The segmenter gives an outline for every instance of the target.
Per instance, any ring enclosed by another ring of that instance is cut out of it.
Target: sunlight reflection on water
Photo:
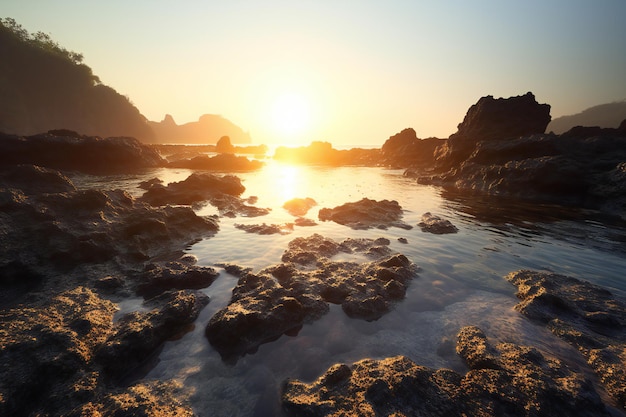
[[[296,337],[283,336],[276,341],[261,346],[255,354],[245,356],[235,364],[225,364],[204,336],[204,328],[212,315],[227,304],[237,279],[221,270],[219,279],[203,291],[212,298],[196,322],[195,329],[179,340],[167,343],[160,356],[160,361],[147,378],[180,379],[193,393],[191,399],[198,416],[248,416],[279,415],[279,386],[285,378],[315,379],[334,363],[402,354],[425,366],[465,369],[453,350],[456,334],[463,325],[478,325],[494,340],[534,345],[548,354],[556,354],[583,367],[576,352],[544,329],[533,325],[512,309],[516,303],[515,288],[502,278],[508,273],[520,269],[541,269],[569,275],[610,287],[622,295],[626,289],[623,273],[626,269],[626,232],[623,225],[610,224],[592,214],[516,202],[510,205],[493,200],[462,198],[404,177],[401,170],[358,167],[297,167],[267,160],[267,166],[258,172],[238,174],[246,188],[243,197],[258,196],[257,206],[272,209],[267,216],[252,218],[220,218],[220,232],[192,246],[189,252],[197,256],[200,264],[233,263],[256,270],[278,263],[289,242],[297,237],[317,233],[340,241],[349,237],[388,238],[394,251],[403,253],[422,269],[410,285],[406,298],[394,310],[375,322],[348,319],[339,306],[331,306],[331,312],[314,323],[304,326]],[[364,199],[396,199],[405,211],[403,220],[414,227],[410,231],[400,228],[360,230],[316,219],[319,209]],[[311,197],[318,203],[304,216],[319,223],[312,227],[294,227],[293,234],[260,236],[234,228],[235,223],[254,224],[281,224],[293,222],[295,218],[282,208],[286,200]],[[167,182],[183,180],[192,171],[163,169],[146,172],[143,176],[118,178],[116,184],[139,196],[138,182],[157,176]],[[426,211],[448,219],[460,229],[455,235],[435,235],[422,232],[417,224]],[[199,214],[214,214],[212,206],[199,209]]]

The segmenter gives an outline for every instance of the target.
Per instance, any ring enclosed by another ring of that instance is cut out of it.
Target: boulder
[[[168,261],[170,262],[156,264],[152,263],[146,266],[143,272],[136,278],[138,282],[137,293],[147,298],[153,297],[165,291],[179,289],[199,289],[207,287],[211,285],[219,275],[213,268],[192,265],[188,265],[179,261]]]
[[[626,303],[604,288],[571,277],[550,273],[521,270],[508,275],[506,279],[518,288],[517,296],[522,300],[515,308],[530,319],[546,327],[556,335],[576,347],[585,357],[608,391],[622,407],[626,407]]]
[[[434,138],[421,139],[417,137],[415,130],[411,128],[407,128],[389,138],[383,145],[381,149],[381,156],[382,160],[385,165],[398,166],[406,168],[416,166],[422,168],[432,166],[434,162],[434,152],[437,147],[445,143],[445,140]]]
[[[217,141],[216,146],[216,152],[220,153],[224,153],[231,154],[235,152],[235,148],[232,144],[229,136],[223,136]]]
[[[457,227],[452,224],[449,220],[445,219],[427,212],[428,213],[423,214],[421,221],[418,225],[422,231],[431,233],[436,234],[442,234],[457,233],[458,231]]]
[[[165,160],[151,147],[143,144],[136,139],[127,137],[113,137],[104,139],[99,137],[83,136],[71,131],[51,131],[47,133],[24,137],[12,135],[0,134],[0,165],[7,165],[30,164],[55,169],[71,171],[79,171],[92,174],[133,172],[145,168],[153,168],[165,165]]]
[[[323,375],[311,383],[288,379],[283,385],[282,402],[287,415],[298,416],[357,415],[432,416],[551,416],[556,415],[579,416],[606,416],[610,415],[590,381],[583,376],[572,371],[557,359],[549,359],[533,348],[506,343],[492,345],[479,328],[468,326],[458,332],[457,351],[468,365],[469,371],[464,375],[445,369],[437,370],[418,365],[407,357],[400,356],[378,360],[364,359],[350,366],[343,364],[334,365]]]
[[[401,220],[403,213],[402,207],[394,200],[384,200],[378,201],[365,198],[357,202],[346,203],[340,206],[333,208],[321,208],[318,214],[319,219],[323,221],[332,221],[356,229],[366,229],[373,228],[386,229],[393,226],[405,229],[411,229],[412,227]]]

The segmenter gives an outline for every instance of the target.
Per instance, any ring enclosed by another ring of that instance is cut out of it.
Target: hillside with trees
[[[145,118],[131,102],[112,88],[101,83],[99,79],[83,61],[82,54],[64,49],[43,32],[29,33],[12,18],[0,19],[0,131],[13,134],[28,135],[44,132],[53,129],[69,129],[84,134],[106,137],[113,136],[132,136],[145,141],[154,141],[154,135]]]

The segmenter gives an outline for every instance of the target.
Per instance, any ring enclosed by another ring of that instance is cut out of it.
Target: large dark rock
[[[407,128],[389,138],[383,145],[381,149],[382,162],[386,165],[397,166],[407,168],[416,166],[422,168],[431,166],[434,162],[434,152],[437,147],[444,144],[445,140],[436,138],[418,139],[415,130],[411,128]]]
[[[533,348],[506,343],[491,345],[480,329],[471,326],[461,329],[457,342],[457,351],[470,367],[465,376],[446,369],[436,370],[418,365],[406,357],[400,356],[380,360],[366,359],[349,366],[342,364],[332,366],[323,376],[310,384],[291,379],[284,383],[282,398],[283,405],[288,415],[316,417],[335,415],[377,416],[382,415],[409,416],[531,416],[535,417],[560,415],[575,416],[610,416],[590,381],[555,359],[549,359]]]
[[[491,96],[482,97],[478,102],[470,107],[462,123],[459,123],[457,132],[449,137],[446,143],[437,150],[437,166],[439,170],[448,169],[459,164],[469,156],[478,142],[486,141],[510,139],[537,134],[543,134],[550,120],[550,106],[546,104],[539,104],[531,92],[521,96],[495,99]]]
[[[626,304],[606,289],[574,278],[555,274],[522,270],[508,275],[506,279],[518,287],[517,295],[522,301],[515,308],[532,320],[543,325],[556,335],[573,345],[585,356],[588,362],[595,370],[609,393],[617,400],[621,407],[626,407]]]
[[[207,287],[214,282],[219,275],[214,268],[191,265],[178,261],[170,261],[163,264],[148,264],[145,269],[137,278],[139,282],[137,289],[137,293],[148,298],[153,297],[167,290],[182,289],[199,289]]]
[[[203,293],[191,290],[179,290],[181,291],[166,292],[145,302],[146,307],[153,308],[148,312],[136,312],[128,313],[117,322],[113,333],[102,345],[98,350],[96,358],[97,362],[103,366],[106,373],[116,379],[125,376],[149,358],[152,353],[168,339],[186,332],[186,326],[194,322],[200,312],[209,303],[209,297]]]
[[[328,303],[341,304],[344,311],[351,317],[369,320],[378,319],[389,311],[395,303],[403,299],[410,280],[416,276],[417,267],[402,254],[391,254],[387,239],[347,239],[341,243],[316,234],[306,238],[298,238],[293,240],[283,255],[283,263],[266,268],[255,274],[243,271],[228,306],[214,315],[206,328],[206,335],[212,345],[226,358],[232,358],[254,351],[260,344],[275,340],[283,334],[290,334],[296,331],[304,324],[318,319],[328,311]],[[361,253],[371,257],[373,261],[361,263],[333,261],[329,258],[340,253]]]
[[[348,226],[354,229],[365,229],[374,228],[385,229],[393,226],[411,230],[412,226],[408,225],[401,220],[403,213],[402,207],[394,200],[384,200],[378,201],[365,198],[357,202],[350,202],[334,208],[324,208],[320,209],[318,216],[321,221],[334,221],[337,223]]]
[[[84,136],[71,131],[51,131],[45,134],[23,137],[12,135],[0,134],[0,165],[31,164],[49,168],[98,174],[103,173],[119,173],[132,172],[145,168],[164,166],[166,162],[153,148],[143,144],[136,139],[127,137],[113,137],[104,139],[99,137]]]

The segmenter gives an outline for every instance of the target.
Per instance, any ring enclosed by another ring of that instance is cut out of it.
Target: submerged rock
[[[421,222],[417,224],[423,231],[435,234],[442,234],[457,233],[458,229],[448,220],[435,215],[432,215],[429,211],[428,213],[423,214]]]
[[[368,320],[376,320],[389,311],[395,303],[403,299],[410,280],[416,276],[417,267],[402,254],[391,254],[388,239],[348,239],[339,243],[316,234],[308,238],[298,238],[293,240],[283,255],[283,263],[265,268],[257,274],[239,271],[241,275],[228,306],[214,315],[207,326],[206,335],[212,345],[226,358],[233,358],[254,351],[260,344],[277,339],[283,334],[293,334],[304,324],[318,319],[329,310],[328,303],[340,304],[348,316]],[[374,261],[361,263],[332,261],[328,258],[341,253],[358,253],[371,257]]]
[[[287,223],[282,225],[274,224],[264,224],[234,224],[235,228],[243,230],[248,233],[255,233],[260,235],[283,234],[288,234],[292,232],[294,224],[292,223]]]
[[[515,308],[530,319],[543,325],[555,334],[577,348],[596,372],[609,393],[617,400],[621,407],[626,407],[626,304],[604,288],[571,277],[550,273],[522,270],[510,274],[505,278],[519,289],[517,295],[522,301]]]
[[[374,228],[385,229],[393,226],[405,229],[411,229],[412,227],[401,220],[403,213],[402,207],[394,200],[384,200],[378,201],[365,198],[357,202],[348,203],[332,208],[324,208],[320,209],[318,216],[321,221],[334,221],[337,223],[348,226],[354,229],[365,229]]]
[[[491,345],[480,329],[470,326],[460,330],[457,342],[457,351],[471,369],[464,375],[445,369],[437,370],[418,365],[407,357],[399,356],[380,360],[366,359],[349,366],[344,364],[334,365],[322,376],[311,384],[289,379],[283,386],[282,403],[288,415],[299,416],[355,415],[372,416],[383,415],[410,416],[551,416],[556,415],[579,416],[610,416],[590,382],[581,375],[573,372],[556,359],[549,359],[533,348],[506,343]]]

